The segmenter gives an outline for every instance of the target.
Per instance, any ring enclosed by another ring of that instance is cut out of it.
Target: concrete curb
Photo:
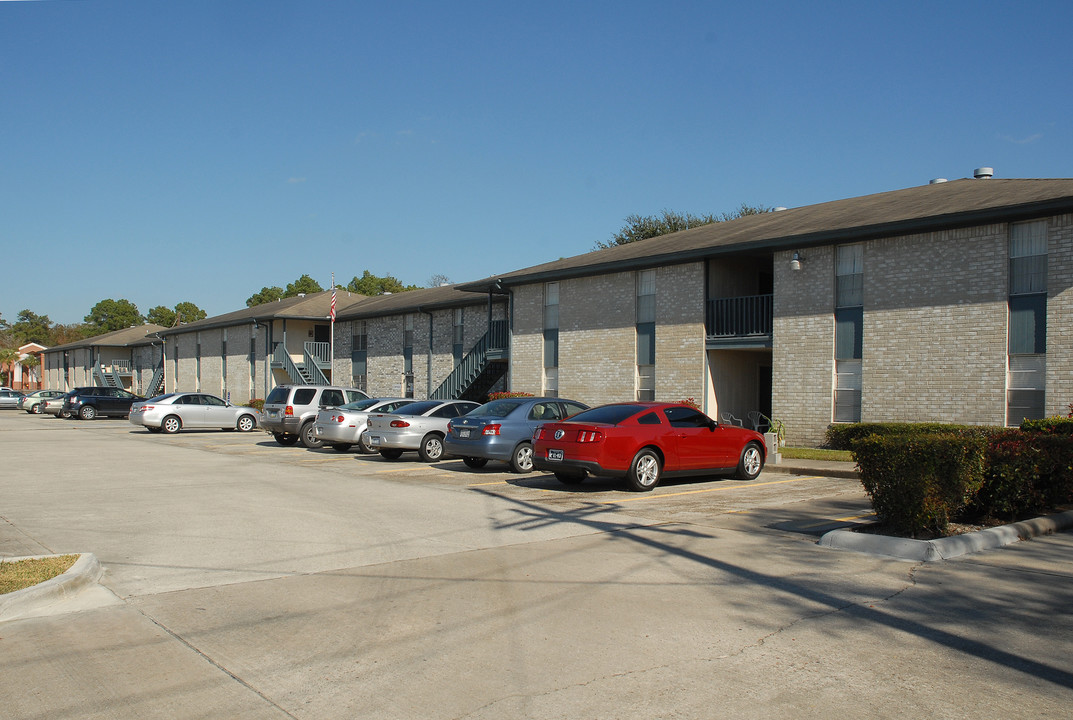
[[[0,622],[15,619],[53,603],[70,598],[84,590],[96,586],[103,573],[103,569],[95,555],[91,553],[82,553],[73,565],[64,573],[40,584],[0,596]],[[12,562],[29,559],[54,556],[29,556],[4,558],[4,562]]]
[[[785,459],[778,463],[765,464],[763,470],[767,471],[791,474],[812,475],[859,480],[860,476],[854,463],[842,462],[827,462],[817,461],[807,464],[801,461]]]
[[[950,559],[964,555],[1005,546],[1017,541],[1062,531],[1073,526],[1073,510],[1056,514],[987,529],[975,532],[927,541],[859,533],[846,530],[834,530],[824,534],[818,542],[820,546],[886,556],[914,562],[931,562]]]

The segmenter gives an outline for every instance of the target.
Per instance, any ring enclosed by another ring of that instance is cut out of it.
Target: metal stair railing
[[[300,369],[307,378],[309,384],[318,385],[329,385],[330,383],[327,377],[321,368],[326,361],[317,356],[311,354],[311,350],[317,352],[320,348],[310,347],[321,345],[327,346],[327,343],[310,343],[306,342],[304,349],[303,365]],[[327,358],[327,350],[325,347],[324,357]]]
[[[452,372],[430,396],[430,399],[448,399],[460,397],[481,375],[489,363],[489,351],[501,351],[506,348],[507,330],[506,320],[493,321],[490,328],[462,359]]]
[[[164,371],[163,364],[162,364],[156,368],[149,383],[146,388],[145,397],[153,397],[160,393],[163,388],[164,380]]]
[[[106,386],[111,387],[112,385],[109,378],[105,374],[101,365],[95,365],[92,370],[92,373],[97,386]]]
[[[293,382],[299,384],[308,384],[309,380],[306,376],[303,371],[290,357],[282,343],[276,345],[273,354],[273,362],[284,369]]]

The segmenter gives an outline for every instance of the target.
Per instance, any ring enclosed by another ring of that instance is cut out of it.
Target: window
[[[835,422],[860,422],[861,415],[863,336],[863,245],[856,244],[837,247],[836,264],[835,340],[835,381],[833,418]]]
[[[544,382],[544,394],[553,397],[558,396],[558,362],[559,340],[559,283],[553,282],[545,284],[544,303],[544,327],[543,350]]]
[[[672,427],[681,428],[688,428],[711,427],[711,421],[706,415],[690,407],[684,405],[666,408],[664,412]]]
[[[454,363],[457,365],[462,361],[464,354],[464,312],[463,308],[455,308],[452,332],[453,341],[452,347]]]
[[[353,325],[352,344],[352,386],[363,391],[367,390],[368,379],[367,352],[368,339],[367,332],[367,321],[355,321]]]
[[[415,397],[413,366],[414,317],[413,313],[406,313],[404,317],[403,348],[404,372],[404,396],[408,398]]]
[[[222,331],[221,358],[221,388],[225,397],[227,397],[227,331],[225,327]]]
[[[254,330],[250,338],[248,359],[250,376],[249,395],[251,399],[255,397],[256,393],[256,330]]]
[[[199,332],[196,335],[195,360],[195,389],[199,391],[201,390],[201,363],[202,357],[201,352],[201,337]]]
[[[655,399],[655,315],[656,270],[643,270],[638,273],[637,280],[636,324],[637,340],[637,384],[636,399],[642,401],[650,401]]]
[[[1009,242],[1008,356],[1007,385],[1007,425],[1018,425],[1024,419],[1041,419],[1045,413],[1046,340],[1047,288],[1047,224],[1044,220],[1011,224]]]

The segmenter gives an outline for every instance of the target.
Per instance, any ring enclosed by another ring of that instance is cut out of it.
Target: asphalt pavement
[[[5,471],[0,477],[0,555],[94,553],[102,573],[93,593],[75,593],[49,612],[0,622],[0,708],[11,718],[237,717],[242,718],[793,718],[822,716],[963,718],[1011,713],[1064,718],[1073,699],[1072,535],[1062,532],[929,563],[824,547],[817,542],[830,530],[867,521],[868,505],[858,482],[817,465],[769,467],[754,483],[718,479],[670,483],[643,495],[601,481],[569,489],[539,475],[515,476],[495,468],[469,473],[457,462],[426,464],[276,446],[262,434],[209,433],[151,436],[117,420],[86,423],[0,414],[0,434]]]

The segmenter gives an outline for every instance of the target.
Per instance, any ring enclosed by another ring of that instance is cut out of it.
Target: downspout
[[[427,368],[426,391],[426,399],[430,396],[432,389],[432,367],[433,345],[434,317],[432,312],[428,311],[421,306],[417,308],[419,313],[428,315],[429,319],[429,332],[427,358]]]

